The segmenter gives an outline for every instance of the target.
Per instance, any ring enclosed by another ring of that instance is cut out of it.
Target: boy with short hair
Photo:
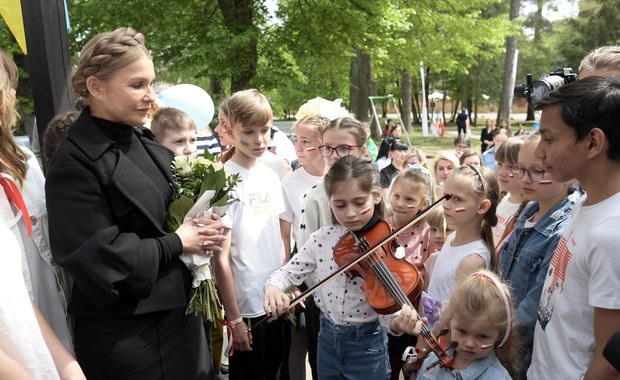
[[[174,108],[167,107],[158,110],[153,117],[151,124],[151,130],[161,145],[171,150],[175,156],[185,155],[195,157],[197,148],[196,142],[197,140],[196,125],[190,116],[184,112]]]
[[[284,248],[281,237],[279,217],[285,210],[280,180],[276,173],[258,161],[268,148],[272,121],[272,110],[267,98],[255,89],[236,92],[227,101],[229,122],[225,127],[227,133],[234,141],[234,154],[224,165],[232,172],[239,174],[241,181],[235,188],[240,201],[232,204],[227,213],[232,221],[232,230],[222,252],[214,256],[213,262],[220,298],[224,306],[226,318],[234,327],[232,331],[235,353],[230,358],[229,379],[270,379],[275,377],[283,359],[283,323],[281,318],[255,330],[250,330],[251,326],[264,318],[263,299],[263,286],[272,272],[284,265]]]
[[[546,277],[541,296],[535,333],[532,363],[526,376],[533,379],[556,378],[617,379],[620,375],[601,354],[611,335],[620,330],[620,256],[617,247],[617,233],[620,229],[620,110],[620,78],[605,78],[594,76],[563,86],[549,94],[539,105],[543,110],[541,118],[541,140],[534,154],[543,161],[544,168],[557,181],[566,181],[576,178],[587,193],[575,206],[572,217],[553,255]]]

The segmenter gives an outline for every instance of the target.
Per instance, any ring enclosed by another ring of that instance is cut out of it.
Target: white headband
[[[474,276],[486,279],[494,284],[498,289],[502,297],[504,302],[507,319],[506,330],[503,338],[498,347],[502,347],[506,342],[510,336],[512,325],[512,320],[510,300],[509,297],[503,289],[499,281],[492,277],[482,272],[475,272],[470,276]]]

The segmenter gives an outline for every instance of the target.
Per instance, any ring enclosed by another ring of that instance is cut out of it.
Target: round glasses
[[[534,167],[529,169],[526,169],[520,166],[516,165],[510,165],[509,168],[513,175],[518,179],[522,179],[525,176],[526,172],[532,182],[539,182],[543,180],[546,170],[539,168]]]
[[[359,148],[362,146],[352,145],[339,145],[335,147],[327,145],[320,145],[319,149],[321,156],[326,158],[332,156],[335,151],[336,155],[340,158],[344,157],[349,155],[352,148]]]

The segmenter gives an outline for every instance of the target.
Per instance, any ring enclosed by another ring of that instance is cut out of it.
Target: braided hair
[[[111,32],[106,32],[99,34],[91,39],[84,47],[81,52],[77,68],[72,77],[72,85],[75,92],[80,97],[82,101],[88,102],[89,93],[86,82],[89,77],[95,77],[101,80],[109,79],[112,75],[122,68],[145,56],[150,59],[152,59],[151,55],[145,45],[145,40],[142,34],[129,27],[119,28]]]

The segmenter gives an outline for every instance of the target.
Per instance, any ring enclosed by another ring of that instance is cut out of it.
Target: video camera
[[[572,68],[564,67],[566,68],[559,68],[548,74],[540,76],[537,80],[533,81],[532,74],[526,74],[526,84],[515,86],[514,91],[514,96],[518,98],[526,98],[530,107],[535,109],[538,102],[544,98],[548,93],[562,86],[563,85],[571,83],[577,80],[577,74],[573,72]]]

